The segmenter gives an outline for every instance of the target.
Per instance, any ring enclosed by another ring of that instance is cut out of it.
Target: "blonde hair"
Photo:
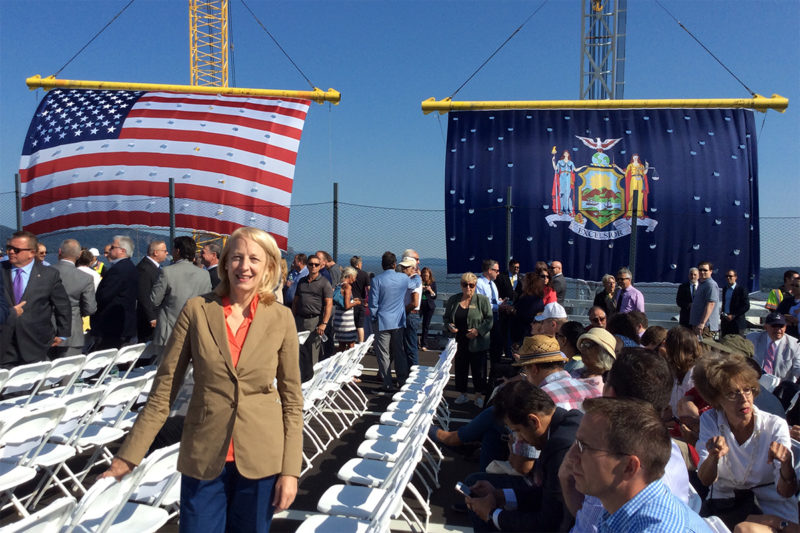
[[[469,282],[476,283],[477,281],[477,277],[474,273],[470,272],[465,272],[461,277],[461,281],[464,282],[471,283]]]
[[[344,279],[357,276],[357,271],[354,267],[350,266],[343,268],[342,279]]]
[[[280,264],[281,258],[280,251],[273,237],[268,233],[260,229],[251,227],[240,227],[233,232],[227,240],[219,260],[220,283],[214,291],[220,296],[229,296],[231,288],[227,270],[234,244],[237,239],[249,239],[261,247],[266,256],[266,262],[262,278],[258,284],[257,292],[261,303],[269,304],[275,301],[274,289],[278,284],[281,272]]]

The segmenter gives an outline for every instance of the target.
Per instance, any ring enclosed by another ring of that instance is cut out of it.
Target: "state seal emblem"
[[[648,172],[652,170],[648,162],[642,163],[639,154],[633,154],[625,169],[612,162],[606,152],[622,139],[594,139],[576,136],[584,145],[595,150],[590,164],[578,167],[572,162],[570,150],[563,150],[560,159],[556,160],[557,146],[551,150],[554,173],[552,192],[552,213],[545,218],[551,227],[556,227],[556,222],[569,222],[570,230],[585,237],[597,240],[612,240],[631,234],[631,220],[635,209],[637,226],[645,226],[648,233],[655,230],[657,221],[648,216],[648,197],[650,193]],[[638,191],[638,200],[634,206],[634,191]]]

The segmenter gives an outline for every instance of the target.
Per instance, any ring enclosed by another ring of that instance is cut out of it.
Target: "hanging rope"
[[[130,2],[126,5],[99,31],[77,52],[60,68],[58,70],[53,76],[56,77],[81,53],[101,34],[126,10],[133,4],[135,0],[130,0]]]
[[[673,20],[697,42],[709,55],[713,58],[755,98],[756,93],[753,91],[737,76],[715,55],[690,31],[658,0],[655,0],[656,4],[660,6]]]
[[[258,18],[245,1],[246,0],[240,0],[245,7],[250,13],[259,25],[271,39],[300,74],[308,83],[312,89],[316,87],[288,54],[264,25]]]
[[[450,95],[451,100],[483,67],[521,30],[541,9],[549,0],[544,0],[540,6],[529,15],[525,21],[517,28],[512,33],[472,74]]]
[[[234,46],[234,36],[233,11],[229,3],[228,12],[228,29],[229,35],[228,39],[229,47],[229,73],[230,81],[229,85],[236,88],[236,76]]]

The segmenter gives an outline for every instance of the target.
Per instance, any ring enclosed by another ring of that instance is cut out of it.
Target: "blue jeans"
[[[456,430],[461,443],[474,442],[481,442],[481,448],[479,462],[480,469],[484,470],[494,460],[505,460],[508,456],[508,445],[502,438],[509,433],[504,426],[495,419],[494,406],[489,406],[481,412],[466,425]]]
[[[421,320],[421,316],[416,313],[409,313],[406,317],[406,327],[404,328],[403,339],[404,349],[409,368],[414,365],[418,364],[418,332],[420,328]]]
[[[272,503],[275,482],[278,475],[253,480],[243,477],[237,470],[234,462],[226,462],[222,472],[218,477],[211,480],[199,480],[186,475],[181,476],[180,522],[179,527],[180,533],[225,533],[226,531],[264,533],[269,530],[274,509]]]

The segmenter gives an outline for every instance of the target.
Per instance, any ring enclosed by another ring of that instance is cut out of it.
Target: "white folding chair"
[[[78,379],[84,381],[92,379],[97,386],[102,385],[113,366],[119,352],[115,347],[111,349],[101,350],[89,353],[81,373]],[[84,383],[83,387],[89,386]]]
[[[119,349],[118,354],[113,363],[110,373],[111,374],[117,370],[121,365],[128,365],[123,375],[119,375],[116,379],[126,379],[133,369],[135,364],[144,352],[147,346],[145,343],[140,343],[132,345],[126,346]]]
[[[30,394],[39,384],[45,377],[47,372],[52,364],[47,360],[42,362],[33,363],[17,366],[10,369],[6,380],[0,393],[0,397],[8,397],[12,395],[21,395],[25,393]]]
[[[780,378],[771,374],[765,373],[759,378],[759,382],[767,391],[771,392],[780,384],[781,380]]]
[[[14,490],[21,485],[31,480],[36,476],[37,470],[33,462],[45,444],[46,440],[55,429],[67,410],[63,407],[53,407],[55,408],[33,411],[17,410],[11,411],[12,418],[5,424],[0,432],[0,492],[2,492],[2,506],[6,507],[6,499],[23,515],[28,514],[22,502],[14,495]]]
[[[0,533],[58,533],[75,508],[76,504],[76,500],[71,497],[63,497],[54,501],[44,508],[16,522],[9,524],[4,527],[0,528]]]
[[[139,467],[145,469],[142,477],[129,498],[132,502],[155,506],[171,507],[179,501],[168,498],[173,485],[180,482],[180,474],[177,470],[177,463],[180,443],[174,444],[154,451],[148,455]]]
[[[53,405],[59,405],[58,399],[66,395],[78,377],[86,359],[86,355],[76,355],[53,360],[43,379],[41,379],[29,395],[10,399],[0,403],[0,410],[14,405],[26,407],[30,409],[37,409],[49,407]]]

